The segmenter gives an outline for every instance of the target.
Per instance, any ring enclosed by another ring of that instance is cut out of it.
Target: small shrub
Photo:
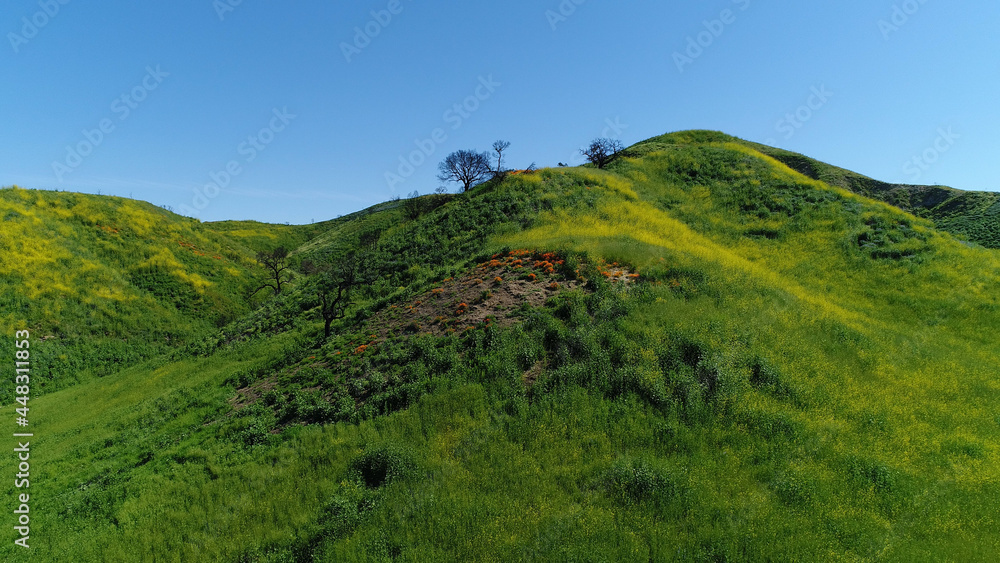
[[[852,457],[847,460],[848,470],[852,477],[866,486],[871,486],[878,493],[892,493],[897,486],[897,475],[892,469],[880,462]]]
[[[688,499],[688,487],[681,476],[665,473],[650,466],[646,461],[621,458],[603,475],[603,485],[607,494],[618,502],[625,505],[651,504],[659,513],[670,510],[685,511]]]
[[[403,478],[413,473],[417,467],[411,452],[392,445],[381,445],[367,450],[351,462],[349,472],[351,477],[360,480],[366,486],[370,488],[377,488],[396,480]]]

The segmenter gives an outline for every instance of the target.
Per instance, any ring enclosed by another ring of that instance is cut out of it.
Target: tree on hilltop
[[[445,182],[452,181],[462,184],[462,192],[468,191],[472,187],[486,179],[492,173],[492,169],[488,153],[480,153],[473,150],[460,150],[450,154],[440,163],[438,179]]]
[[[582,149],[581,152],[587,159],[599,169],[603,169],[622,153],[624,149],[623,144],[619,140],[607,138],[600,138],[594,140],[587,149]]]
[[[506,176],[509,171],[503,167],[502,161],[503,157],[503,152],[510,147],[511,143],[503,140],[497,140],[492,147],[496,154],[497,162],[496,168],[492,171],[493,178],[502,181],[506,178]]]

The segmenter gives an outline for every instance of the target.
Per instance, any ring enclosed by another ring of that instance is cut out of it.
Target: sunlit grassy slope
[[[14,188],[0,191],[0,326],[5,334],[25,328],[33,330],[40,361],[36,365],[35,394],[61,388],[92,375],[105,375],[143,358],[149,358],[199,338],[249,311],[241,293],[249,278],[255,251],[287,244],[293,248],[305,242],[318,226],[294,227],[248,223],[203,224],[136,200],[60,192],[33,191]],[[11,381],[2,382],[0,389],[9,392]]]
[[[775,158],[793,169],[810,177],[864,196],[887,202],[904,210],[933,221],[937,227],[989,248],[1000,248],[1000,193],[992,192],[959,190],[943,186],[892,184],[876,180],[796,153],[745,141],[739,142]]]
[[[378,233],[365,257],[373,281],[327,342],[309,300],[310,279],[300,276],[290,291],[225,328],[199,354],[177,361],[155,359],[33,400],[32,552],[0,545],[0,557],[12,561],[671,561],[993,561],[1000,557],[997,506],[1000,502],[998,350],[1000,259],[995,251],[966,245],[924,219],[807,177],[729,137],[711,132],[687,132],[650,139],[603,172],[592,168],[548,169],[482,187],[409,213],[395,205],[331,225],[300,248],[300,255],[323,261],[355,247],[365,233]],[[484,325],[441,337],[425,336],[418,327],[388,327],[389,337],[373,339],[380,313],[429,298],[438,283],[511,248],[558,252],[567,275],[588,278],[586,289],[554,293],[546,307],[511,311],[520,322],[505,329]],[[619,267],[640,272],[637,284],[606,283],[600,271]]]

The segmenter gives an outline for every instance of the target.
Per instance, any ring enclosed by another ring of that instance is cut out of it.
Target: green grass
[[[1000,260],[995,251],[966,245],[928,220],[802,174],[747,145],[715,132],[684,132],[642,142],[603,172],[587,167],[523,174],[427,205],[417,214],[392,203],[309,231],[233,224],[198,231],[245,253],[268,242],[297,243],[295,259],[333,260],[375,231],[378,241],[365,260],[373,281],[326,342],[304,276],[288,291],[171,357],[123,361],[125,368],[31,400],[34,421],[32,553],[0,545],[4,560],[156,561],[752,561],[785,560],[992,561],[1000,554],[995,505],[1000,501],[997,330],[1000,326]],[[584,288],[558,293],[542,307],[507,311],[518,323],[431,337],[390,325],[386,340],[371,340],[380,313],[420,298],[444,278],[462,274],[497,252],[522,248],[556,253],[589,280]],[[599,271],[617,267],[640,272],[637,284],[607,283]],[[171,279],[151,277],[145,284],[174,296]],[[540,365],[536,380],[526,387],[523,374]]]
[[[5,334],[27,328],[36,336],[35,394],[54,391],[95,376],[103,376],[141,360],[152,358],[196,341],[250,311],[242,293],[254,274],[254,253],[284,244],[302,245],[322,226],[294,227],[233,222],[205,224],[170,213],[147,203],[121,198],[11,188],[0,190],[0,271],[0,326]],[[0,386],[5,393],[11,388],[6,380]]]
[[[775,158],[793,169],[807,176],[861,195],[883,201],[921,217],[932,220],[938,228],[988,248],[1000,248],[1000,194],[993,192],[964,191],[942,186],[927,186],[886,183],[788,151],[744,141],[738,141]]]

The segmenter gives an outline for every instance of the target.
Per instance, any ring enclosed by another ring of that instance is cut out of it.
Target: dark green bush
[[[368,448],[350,463],[349,472],[350,477],[358,480],[368,487],[373,489],[406,477],[412,474],[416,468],[415,456],[407,449],[389,443]]]
[[[648,504],[662,517],[670,513],[675,516],[686,511],[689,505],[689,487],[686,476],[678,471],[668,472],[655,468],[643,459],[619,458],[603,475],[602,484],[606,494],[617,502],[627,506],[631,505]]]

